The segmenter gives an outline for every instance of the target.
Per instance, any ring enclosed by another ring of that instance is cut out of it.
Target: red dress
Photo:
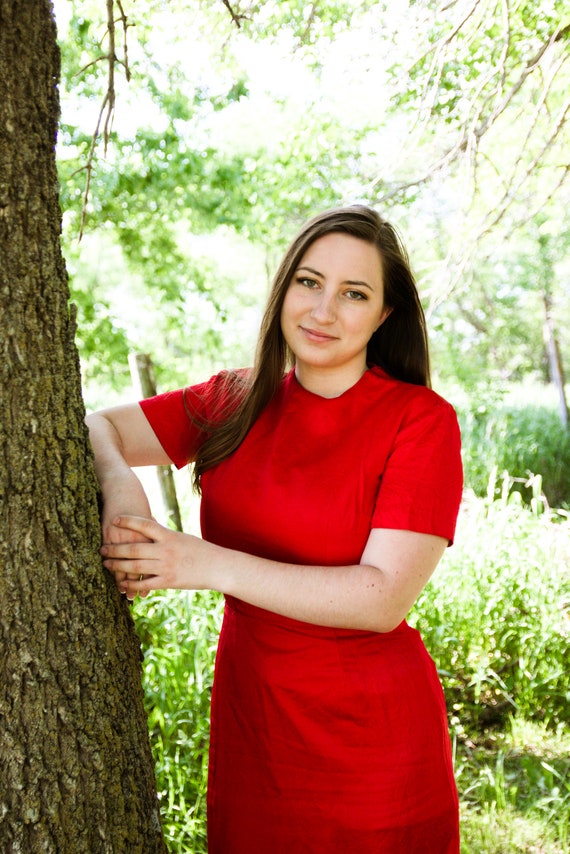
[[[218,650],[212,705],[208,808],[209,851],[213,854],[377,854],[458,854],[458,797],[453,777],[445,705],[436,670],[418,633],[405,622],[389,633],[323,627],[283,617],[228,596]],[[462,484],[458,425],[453,408],[431,390],[391,379],[380,368],[372,368],[339,398],[325,399],[302,388],[291,371],[234,455],[204,474],[201,519],[203,538],[227,547],[272,559],[306,565],[349,565],[358,563],[372,527],[403,529],[453,538]],[[180,390],[140,403],[167,454],[179,466],[184,465],[200,441],[200,433],[188,419]],[[213,416],[222,383],[216,378],[187,390],[193,406],[207,416]]]

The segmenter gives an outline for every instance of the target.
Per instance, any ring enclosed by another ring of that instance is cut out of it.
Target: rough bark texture
[[[127,607],[101,567],[96,488],[83,420],[79,370],[67,304],[67,279],[59,245],[60,216],[54,150],[58,113],[57,83],[60,62],[50,0],[0,0],[0,683],[0,851],[61,853],[164,852],[141,686],[140,648]]]

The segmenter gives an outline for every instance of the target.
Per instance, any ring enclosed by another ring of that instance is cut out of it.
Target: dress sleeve
[[[228,389],[228,372],[224,371],[205,382],[145,399],[138,403],[163,448],[179,470],[194,460],[196,453],[207,434],[205,428],[224,413]]]
[[[453,541],[463,486],[460,433],[456,415],[451,405],[431,392],[415,403],[402,421],[386,463],[372,519],[372,527],[405,530],[436,535]]]

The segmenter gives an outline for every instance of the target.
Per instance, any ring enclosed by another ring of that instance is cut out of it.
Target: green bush
[[[473,409],[466,409],[458,413],[462,431],[463,455],[466,485],[481,497],[487,493],[489,479],[493,470],[508,471],[522,495],[529,495],[523,484],[528,481],[530,475],[541,475],[544,493],[551,508],[570,504],[570,430],[565,430],[556,410],[546,406],[530,405],[509,407],[498,404],[494,409],[483,405]]]
[[[460,520],[456,544],[448,551],[434,577],[417,602],[410,620],[420,631],[440,671],[452,722],[472,732],[494,725],[504,725],[508,716],[514,714],[553,725],[570,720],[570,571],[570,527],[567,515],[559,515],[556,523],[547,513],[538,514],[523,506],[518,495],[505,490],[499,501],[481,500],[467,496]]]

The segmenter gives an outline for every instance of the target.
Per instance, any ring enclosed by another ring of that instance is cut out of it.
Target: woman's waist
[[[384,633],[316,625],[292,619],[228,597],[220,642],[218,662],[230,680],[235,680],[235,690],[247,684],[253,696],[265,692],[303,697],[312,696],[318,704],[325,702],[324,697],[330,693],[335,708],[339,703],[337,693],[351,697],[354,702],[367,703],[372,694],[386,696],[401,689],[404,685],[434,684],[437,679],[434,665],[417,630],[404,621],[392,631]]]
[[[380,644],[394,642],[409,636],[419,637],[417,631],[411,628],[405,620],[389,632],[378,632],[356,628],[327,626],[303,621],[273,612],[248,603],[232,596],[225,596],[227,618],[244,621],[250,624],[253,630],[257,624],[260,631],[290,634],[317,639],[350,639],[371,640]]]

